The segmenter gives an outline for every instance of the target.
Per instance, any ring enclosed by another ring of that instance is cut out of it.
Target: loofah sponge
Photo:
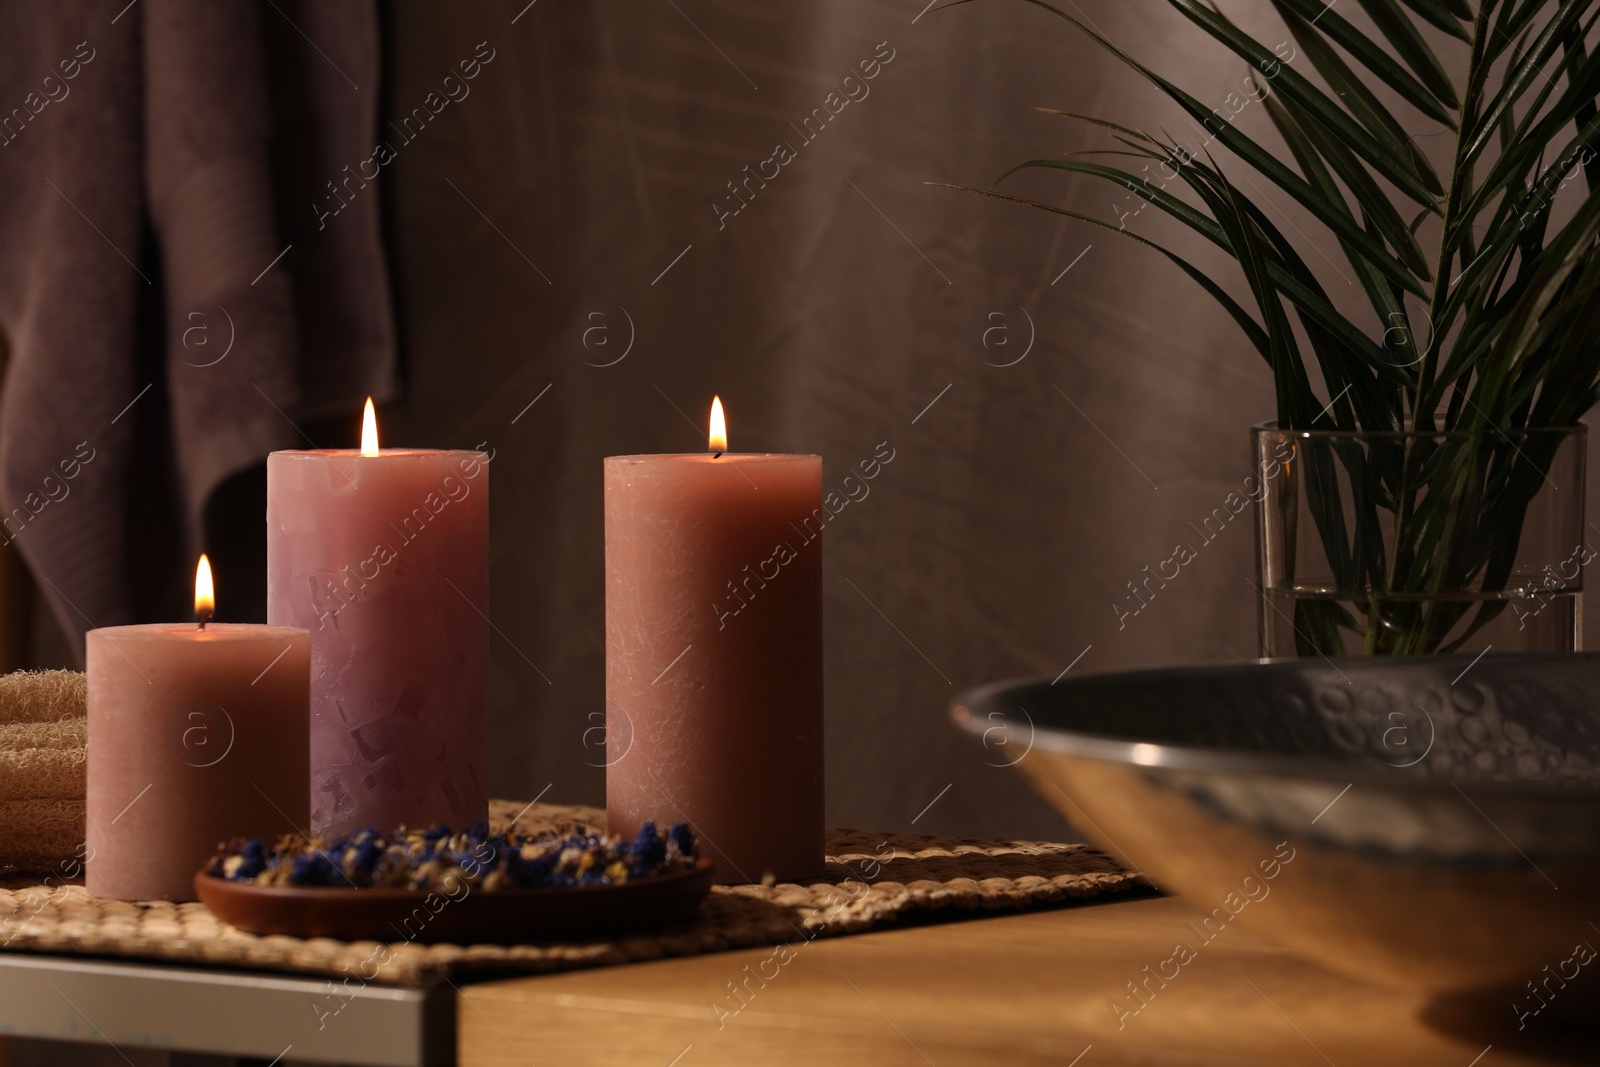
[[[65,866],[80,855],[85,832],[85,800],[40,799],[36,800],[0,800],[0,868],[45,871]]]
[[[0,868],[48,869],[77,856],[85,835],[86,679],[82,673],[67,671],[17,672],[0,677]]]
[[[20,671],[0,676],[0,727],[13,724],[53,722],[70,718],[83,719],[86,715],[86,676],[81,672],[62,670]]]
[[[86,788],[85,772],[86,726],[84,719],[66,719],[51,723],[29,723],[0,726],[0,801],[11,800],[50,799],[84,800]]]

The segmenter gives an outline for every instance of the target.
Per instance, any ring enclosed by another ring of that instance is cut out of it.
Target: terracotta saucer
[[[692,919],[714,880],[715,865],[703,856],[689,869],[612,886],[522,889],[494,892],[475,889],[452,898],[435,891],[394,889],[255,886],[197,873],[194,882],[198,897],[217,918],[251,934],[393,942],[493,944],[589,940],[654,929]]]

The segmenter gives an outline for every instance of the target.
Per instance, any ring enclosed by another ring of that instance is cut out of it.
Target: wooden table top
[[[1471,1067],[1600,1062],[1600,1037],[1576,1042],[1534,1019],[1518,1034],[1509,1002],[1497,1017],[1493,1004],[1471,1013],[1450,1032],[1422,1021],[1416,1000],[1332,974],[1253,936],[1247,921],[1229,927],[1190,961],[1138,1011],[1125,986],[1171,955],[1174,942],[1196,940],[1185,924],[1202,911],[1181,899],[1149,897],[894,929],[837,939],[462,986],[458,1014],[460,1062],[485,1067],[545,1064],[704,1067],[712,1065],[1045,1065],[1431,1064]],[[1120,1014],[1110,1005],[1119,995],[1129,1010]]]

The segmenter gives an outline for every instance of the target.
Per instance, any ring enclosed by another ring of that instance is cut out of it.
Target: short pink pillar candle
[[[227,838],[258,837],[270,842],[282,834],[305,830],[308,824],[308,738],[309,634],[303,629],[283,626],[184,623],[122,626],[91,630],[87,636],[87,780],[86,887],[92,895],[128,900],[194,900],[193,878]]]
[[[382,830],[444,823],[458,829],[487,817],[488,525],[488,456],[478,451],[378,449],[369,404],[363,450],[273,452],[268,459],[268,622],[302,626],[311,631],[311,822],[315,833],[332,835],[371,826]]]
[[[824,780],[822,659],[821,458],[815,455],[731,454],[713,434],[713,454],[616,456],[604,463],[606,593],[607,809],[610,832],[631,835],[644,820],[690,823],[724,883],[755,882],[769,874],[783,881],[820,876],[824,860]]]

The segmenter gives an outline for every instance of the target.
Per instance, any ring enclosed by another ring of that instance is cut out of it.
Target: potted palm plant
[[[1280,44],[1254,38],[1205,0],[1167,1],[1251,72],[1244,90],[1268,114],[1282,144],[1270,146],[1239,129],[1235,97],[1211,107],[1115,45],[1085,19],[1042,0],[1023,0],[1067,23],[1159,89],[1187,115],[1194,141],[1064,112],[1053,113],[1104,128],[1113,143],[1106,151],[1032,160],[1011,170],[1058,170],[1111,182],[1199,234],[1236,261],[1254,311],[1190,261],[1126,227],[1126,216],[1106,220],[990,188],[956,186],[1112,229],[1163,254],[1226,309],[1270,369],[1276,389],[1276,421],[1252,428],[1260,482],[1258,582],[1262,655],[1406,654],[1494,649],[1575,649],[1581,645],[1581,571],[1594,553],[1585,545],[1583,416],[1600,397],[1600,52],[1590,47],[1600,0],[1362,0],[1358,12],[1321,0],[1270,0],[1286,27]],[[1339,310],[1296,246],[1262,206],[1265,190],[1294,200],[1335,240],[1365,298],[1358,314]],[[1410,129],[1436,128],[1431,159]]]

